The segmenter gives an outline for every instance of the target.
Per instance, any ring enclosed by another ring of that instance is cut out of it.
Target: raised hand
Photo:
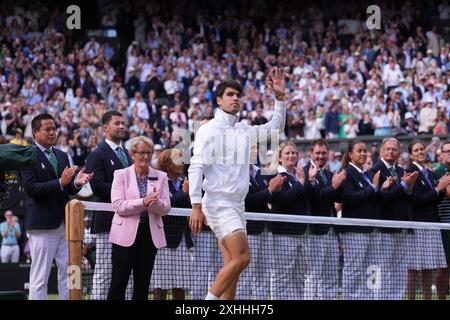
[[[285,97],[285,91],[286,85],[284,73],[282,69],[278,67],[273,67],[270,71],[267,78],[266,85],[267,86],[271,88],[271,89],[274,93],[277,100],[284,101]]]

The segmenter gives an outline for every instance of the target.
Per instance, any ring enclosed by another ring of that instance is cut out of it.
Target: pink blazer
[[[167,215],[171,209],[167,173],[150,168],[148,176],[154,179],[148,181],[147,193],[150,193],[154,186],[160,193],[160,198],[152,205],[147,208],[144,206],[142,198],[140,198],[134,165],[127,168],[114,171],[114,178],[112,183],[111,196],[112,207],[115,213],[112,222],[109,238],[109,242],[122,246],[127,247],[131,246],[134,242],[136,237],[140,219],[141,212],[148,211],[150,229],[153,242],[156,248],[161,248],[166,246],[166,241],[161,216]]]

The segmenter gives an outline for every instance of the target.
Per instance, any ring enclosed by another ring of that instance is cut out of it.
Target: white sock
[[[208,292],[208,293],[205,299],[206,300],[219,300],[219,297],[218,297],[214,295],[209,291]]]

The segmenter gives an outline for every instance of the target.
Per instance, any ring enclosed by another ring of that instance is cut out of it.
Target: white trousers
[[[333,231],[329,231],[326,235],[318,235],[310,234],[308,237],[308,253],[307,264],[308,262],[305,284],[305,291],[304,300],[333,300],[337,299],[337,296],[339,284],[339,250],[338,237]]]
[[[189,282],[190,286],[189,290],[191,294],[191,299],[196,300],[204,300],[210,287],[214,281],[216,276],[223,264],[223,262],[218,245],[216,236],[211,231],[202,231],[200,234],[192,236],[194,244],[194,248],[193,270],[192,274],[194,278]]]
[[[19,261],[20,253],[20,249],[18,245],[10,245],[12,246],[6,245],[2,245],[0,251],[1,262],[4,263],[18,263]]]
[[[248,239],[251,258],[250,263],[241,275],[238,283],[237,290],[236,299],[241,300],[247,300],[251,299],[258,300],[266,300],[270,298],[270,286],[271,274],[273,270],[273,240],[272,235],[269,231],[265,231],[257,235],[248,235]]]
[[[109,233],[97,233],[96,236],[96,259],[93,279],[92,300],[106,300],[111,282],[112,272],[112,244],[108,242]],[[128,283],[125,297],[127,301],[132,299],[133,289],[133,274],[131,273]]]
[[[58,270],[57,278],[58,280],[58,292],[60,300],[68,300],[68,276],[67,272],[68,262],[68,243],[65,237],[65,227],[63,222],[57,229],[51,230],[29,230],[27,234],[30,242],[31,264],[29,284],[29,300],[47,300],[48,296],[48,282],[53,261],[55,259]]]

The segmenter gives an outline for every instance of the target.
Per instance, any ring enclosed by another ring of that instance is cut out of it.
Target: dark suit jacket
[[[94,175],[90,182],[91,188],[95,197],[94,201],[107,203],[111,203],[111,188],[114,175],[114,171],[123,168],[122,164],[116,154],[107,143],[103,140],[97,148],[89,154],[86,160],[86,171],[90,173],[94,172]],[[113,216],[113,212],[106,212],[100,211],[98,212],[94,212],[93,217],[91,233],[96,233],[109,232],[111,227],[111,223]],[[126,149],[124,149],[129,164],[131,165],[132,161]]]
[[[268,181],[274,176],[261,176],[260,171],[258,171],[255,178],[255,182],[250,179],[249,184],[249,191],[245,199],[245,212],[255,212],[266,213],[270,212],[268,207],[268,203],[272,196],[268,189]],[[260,221],[248,220],[246,228],[247,228],[247,234],[254,235],[261,234],[264,230],[266,224],[264,221]]]
[[[436,185],[436,181],[435,180],[432,172],[427,169],[429,178],[434,188],[431,188],[426,182],[425,178],[420,170],[416,165],[412,164],[406,171],[409,172],[419,171],[419,175],[414,186],[413,191],[413,196],[411,197],[412,213],[413,219],[414,221],[431,222],[440,222],[438,211],[438,204],[440,203],[444,196],[442,193],[438,194],[434,189]]]
[[[412,213],[410,203],[412,196],[407,194],[403,187],[400,183],[397,183],[389,188],[386,192],[381,192],[381,197],[379,197],[379,218],[385,220],[389,220],[410,221],[412,217]],[[391,176],[391,173],[383,162],[380,159],[371,169],[372,174],[375,174],[379,169],[381,173],[379,187],[381,188],[382,184]],[[402,229],[396,228],[380,228],[380,231],[387,233],[396,233],[401,232]],[[398,181],[400,182],[404,174],[404,170],[400,167],[396,165],[395,167],[398,177]]]
[[[58,228],[61,224],[65,217],[65,206],[69,200],[69,195],[78,193],[80,189],[75,188],[73,181],[61,190],[59,179],[65,167],[70,167],[68,156],[63,151],[53,148],[54,154],[58,163],[58,177],[56,174],[50,162],[41,150],[37,147],[37,162],[33,168],[22,171],[23,185],[26,192],[26,206],[25,227],[27,230],[40,229],[49,230]]]
[[[187,248],[190,248],[194,246],[191,236],[190,229],[188,223],[188,218],[181,216],[172,216],[163,216],[164,230],[168,249],[169,248],[177,248],[180,244],[183,234],[185,235]],[[184,193],[182,190],[176,191],[174,184],[171,180],[168,180],[169,189],[170,195],[171,206],[174,208],[191,208],[190,198],[188,193]]]
[[[306,191],[299,181],[285,173],[280,174],[288,177],[278,193],[273,196],[271,200],[272,206],[271,213],[278,214],[308,215],[308,207]],[[269,229],[273,234],[280,235],[302,235],[306,230],[307,226],[306,224],[282,222],[269,222]]]
[[[311,165],[310,163],[304,167],[305,177],[305,189],[306,189],[310,204],[311,215],[316,216],[336,217],[336,212],[334,202],[340,202],[340,190],[334,190],[331,185],[333,173],[325,168],[325,175],[327,179],[326,185],[318,173],[314,187],[309,181],[309,170]],[[310,224],[309,226],[312,234],[323,235],[329,231],[330,225]]]
[[[372,219],[377,219],[378,193],[353,166],[349,164],[345,169],[346,171],[346,179],[342,185],[342,217],[347,218]],[[341,232],[371,233],[375,227],[355,226],[340,226],[336,229]],[[369,170],[369,179],[373,180],[373,175]]]

